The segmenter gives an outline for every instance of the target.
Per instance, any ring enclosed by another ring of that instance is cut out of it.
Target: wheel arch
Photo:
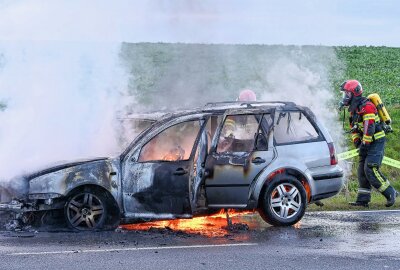
[[[97,193],[101,193],[105,194],[109,203],[107,206],[109,210],[109,212],[113,214],[108,216],[110,216],[110,220],[108,222],[108,226],[110,226],[110,228],[115,227],[115,224],[118,224],[120,220],[121,216],[121,210],[115,198],[109,190],[104,187],[100,185],[92,184],[83,184],[76,186],[68,191],[66,192],[65,197],[67,203],[68,198],[71,196],[80,192],[91,191],[93,191]]]
[[[253,195],[256,201],[256,205],[258,208],[260,201],[260,197],[264,192],[269,183],[273,180],[279,177],[286,175],[294,176],[303,186],[305,188],[307,197],[307,202],[310,202],[312,197],[312,192],[310,183],[308,177],[298,169],[296,168],[290,167],[286,167],[284,168],[280,168],[276,169],[271,172],[265,177],[262,178],[264,179],[260,179],[258,185],[261,188],[255,188],[253,192]]]

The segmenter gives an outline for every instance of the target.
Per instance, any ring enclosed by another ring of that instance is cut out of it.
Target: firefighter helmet
[[[252,90],[246,89],[241,91],[237,100],[240,101],[256,101],[256,95]]]
[[[341,91],[351,92],[354,96],[359,96],[362,94],[363,90],[362,86],[360,82],[356,80],[346,80],[341,86]]]
[[[363,91],[361,84],[356,80],[348,80],[341,84],[340,90],[343,91],[343,98],[341,102],[341,107],[344,106],[349,106],[353,97],[361,96],[361,95]]]

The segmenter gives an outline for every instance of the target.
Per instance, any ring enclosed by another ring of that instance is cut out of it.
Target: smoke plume
[[[123,143],[132,140],[132,133],[117,119],[126,117],[131,113],[140,113],[158,110],[190,109],[203,106],[208,102],[235,100],[241,89],[248,88],[255,91],[259,100],[270,101],[274,100],[291,101],[310,107],[328,128],[337,143],[343,136],[333,109],[334,99],[332,81],[332,66],[339,62],[333,48],[312,46],[224,45],[185,44],[152,44],[148,43],[128,44],[86,43],[32,42],[28,44],[21,43],[3,44],[0,48],[1,59],[0,76],[0,98],[6,105],[5,111],[0,111],[0,179],[9,179],[14,176],[58,161],[97,156],[112,156],[123,150]]]
[[[119,152],[117,131],[115,123],[115,115],[118,109],[118,99],[126,82],[123,78],[123,73],[119,67],[118,61],[119,45],[109,44],[81,43],[41,42],[14,42],[0,44],[0,53],[3,57],[0,73],[0,99],[5,100],[7,107],[0,115],[0,179],[7,179],[14,176],[60,160],[66,160],[91,156],[108,156]]]
[[[241,89],[248,88],[256,92],[259,101],[293,101],[298,104],[310,107],[318,117],[330,130],[335,142],[340,142],[342,138],[342,131],[337,120],[336,105],[334,91],[335,87],[332,83],[333,78],[339,77],[343,68],[332,47],[314,46],[279,46],[257,45],[204,45],[176,44],[123,44],[121,53],[126,68],[131,76],[129,85],[130,93],[135,96],[136,104],[129,109],[133,111],[139,111],[159,109],[168,110],[174,110],[178,108],[187,108],[200,107],[208,102],[236,100]]]

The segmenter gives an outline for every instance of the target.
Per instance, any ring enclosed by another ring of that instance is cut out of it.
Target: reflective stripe
[[[375,140],[385,137],[385,135],[384,131],[380,131],[380,132],[375,133],[373,137],[374,137]]]
[[[368,120],[375,120],[375,114],[366,114],[363,116],[363,120],[365,121]]]
[[[225,124],[228,125],[226,124],[230,125],[228,124],[235,125],[235,121],[231,119],[226,119]]]
[[[384,192],[390,185],[390,184],[391,183],[387,182],[385,183],[378,189],[380,192]]]
[[[360,135],[358,134],[352,134],[352,139],[353,141],[360,138]]]
[[[379,170],[375,167],[372,168],[372,169],[375,176],[381,184],[381,185],[378,189],[378,191],[383,192],[389,187],[390,183],[384,179],[382,177],[378,171]]]
[[[380,119],[378,115],[375,115],[375,122],[380,122]]]
[[[359,188],[358,191],[358,193],[366,194],[370,194],[371,192],[371,190],[369,189]]]
[[[364,135],[363,137],[363,141],[368,142],[372,142],[372,136]]]
[[[233,120],[227,119],[225,122],[225,128],[228,128],[235,129],[235,121]]]

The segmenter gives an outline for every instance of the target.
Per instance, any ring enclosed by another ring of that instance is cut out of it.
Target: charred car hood
[[[98,157],[100,158],[84,159],[83,159],[75,161],[61,161],[57,163],[52,165],[36,171],[32,173],[25,175],[25,178],[29,180],[33,179],[40,176],[54,172],[61,170],[79,165],[96,161],[105,160],[109,158],[103,157]]]
[[[29,186],[29,196],[34,196],[31,194],[57,194],[60,196],[65,195],[73,189],[82,185],[94,185],[99,186],[113,193],[118,191],[120,180],[120,160],[118,156],[117,158],[99,158],[66,163],[60,164],[47,169],[42,170],[36,173],[30,175]]]

